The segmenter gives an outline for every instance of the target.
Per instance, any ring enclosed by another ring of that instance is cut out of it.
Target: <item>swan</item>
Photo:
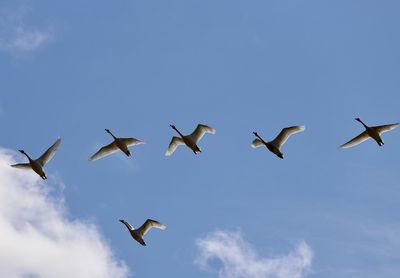
[[[359,118],[354,119],[359,122],[365,127],[365,131],[364,131],[360,134],[346,143],[338,147],[341,148],[347,148],[355,146],[365,141],[370,138],[374,139],[380,147],[384,145],[384,143],[380,135],[385,132],[392,130],[398,126],[400,125],[400,123],[396,123],[392,124],[377,126],[369,127]]]
[[[127,221],[123,220],[118,220],[126,226],[130,233],[133,238],[134,239],[142,245],[146,247],[146,243],[145,243],[143,238],[146,233],[152,228],[154,227],[162,230],[166,230],[166,226],[155,220],[149,219],[147,219],[142,226],[137,229],[134,229]]]
[[[54,144],[45,151],[39,158],[35,160],[30,157],[24,150],[18,150],[27,157],[29,161],[29,163],[22,163],[11,165],[11,167],[13,167],[21,169],[31,169],[37,173],[43,180],[47,179],[46,175],[43,169],[43,168],[52,158],[61,142],[61,138],[59,137],[58,137]]]
[[[114,136],[112,132],[108,129],[104,130],[111,135],[113,137],[114,141],[111,143],[103,147],[90,157],[89,160],[94,161],[111,154],[119,150],[123,152],[129,157],[131,154],[128,148],[130,146],[141,144],[143,144],[146,142],[133,138],[118,138]]]
[[[280,150],[280,147],[287,141],[290,136],[294,134],[305,130],[305,126],[290,126],[292,127],[287,127],[282,129],[282,131],[278,134],[276,138],[271,141],[267,142],[262,139],[258,134],[257,132],[253,132],[253,133],[257,138],[253,140],[252,144],[250,145],[254,148],[257,148],[261,146],[266,146],[268,149],[270,151],[276,155],[280,158],[283,159],[283,154]]]
[[[171,141],[169,145],[165,154],[166,156],[170,156],[176,149],[179,145],[186,145],[196,154],[202,151],[201,150],[198,146],[197,144],[201,139],[204,135],[206,133],[215,134],[215,129],[206,125],[200,124],[198,124],[195,130],[194,130],[192,134],[184,136],[174,125],[169,125],[181,136],[179,137],[174,136]]]

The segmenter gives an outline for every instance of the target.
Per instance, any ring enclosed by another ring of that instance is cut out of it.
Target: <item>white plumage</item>
[[[29,155],[23,150],[18,150],[27,157],[29,161],[29,163],[22,163],[11,165],[13,167],[20,169],[31,169],[35,171],[43,180],[47,179],[47,177],[43,169],[43,168],[53,157],[54,156],[57,149],[61,142],[61,138],[59,137],[58,137],[54,144],[50,147],[37,159],[31,159]]]
[[[196,154],[201,151],[197,144],[202,138],[206,133],[213,134],[215,134],[216,130],[211,127],[206,125],[200,124],[198,124],[198,125],[194,131],[189,135],[184,135],[173,125],[169,125],[181,136],[180,138],[175,136],[172,139],[169,145],[165,154],[166,156],[170,156],[176,149],[179,145],[185,145],[187,146]]]

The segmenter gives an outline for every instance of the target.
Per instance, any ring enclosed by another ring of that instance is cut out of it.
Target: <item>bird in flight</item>
[[[400,123],[396,123],[392,124],[377,126],[369,127],[359,118],[354,119],[359,122],[365,127],[365,131],[364,131],[357,136],[346,143],[338,147],[341,148],[349,148],[357,145],[365,141],[370,138],[374,139],[380,147],[381,146],[385,145],[380,135],[385,132],[392,130],[398,126],[400,125]]]
[[[114,136],[112,132],[108,129],[104,130],[111,135],[113,137],[114,141],[98,150],[95,154],[90,157],[89,160],[94,161],[111,154],[120,150],[126,154],[127,156],[131,156],[131,152],[130,152],[128,147],[135,145],[142,144],[146,143],[145,142],[134,138],[119,138]]]
[[[130,233],[133,238],[134,239],[142,245],[146,247],[146,243],[145,243],[143,238],[150,229],[154,227],[162,230],[166,230],[166,226],[155,220],[149,219],[147,219],[142,226],[137,229],[134,229],[127,221],[123,220],[118,220],[126,226]]]
[[[38,159],[33,159],[23,150],[18,150],[27,157],[29,161],[28,163],[20,163],[12,165],[11,166],[16,168],[23,169],[31,169],[37,173],[43,180],[47,179],[47,177],[43,169],[43,168],[52,158],[61,142],[61,138],[59,137],[52,146],[45,151]]]
[[[294,134],[305,130],[305,126],[290,126],[292,127],[287,127],[282,129],[282,131],[278,134],[276,138],[271,141],[267,142],[262,139],[258,134],[257,132],[253,132],[253,133],[257,138],[253,140],[252,144],[250,145],[254,148],[257,148],[263,146],[264,146],[270,151],[280,158],[284,159],[283,158],[283,154],[280,150],[281,146],[287,141],[290,136]]]
[[[198,146],[198,143],[206,133],[215,134],[216,130],[211,127],[206,125],[200,124],[198,124],[198,125],[194,131],[189,135],[184,135],[173,125],[169,125],[181,136],[179,137],[174,136],[171,141],[169,145],[165,154],[166,156],[170,156],[176,149],[179,145],[185,145],[191,149],[195,154],[196,154],[202,151],[201,150]]]

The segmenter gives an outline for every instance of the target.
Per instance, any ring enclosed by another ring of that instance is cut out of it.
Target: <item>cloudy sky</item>
[[[273,277],[399,277],[400,189],[398,165],[400,130],[384,134],[385,146],[381,147],[371,140],[351,149],[338,150],[338,146],[361,132],[364,128],[353,118],[360,117],[371,126],[399,121],[400,53],[398,1],[208,1],[182,0],[160,1],[61,1],[5,0],[0,3],[0,72],[1,76],[0,109],[0,277],[189,277],[250,278]],[[174,132],[168,125],[173,123],[184,133],[190,133],[198,123],[208,124],[217,130],[216,134],[205,136],[200,144],[204,152],[197,156],[182,146],[170,158],[163,155]],[[45,169],[49,178],[45,183],[33,172],[10,168],[10,164],[26,160],[17,150],[22,148],[36,158],[58,137],[63,138],[60,148]],[[254,130],[266,139],[273,139],[283,126],[306,125],[305,132],[294,135],[283,148],[285,159],[281,160],[264,149],[251,149]],[[91,163],[87,158],[112,139],[103,129],[108,128],[120,137],[135,137],[147,142],[134,148],[131,159],[119,153]],[[146,218],[156,219],[168,226],[165,231],[153,230],[146,235],[146,248],[135,242],[118,219],[125,219],[138,228]]]

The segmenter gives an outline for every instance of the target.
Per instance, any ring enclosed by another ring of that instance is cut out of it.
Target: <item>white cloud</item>
[[[260,258],[250,244],[245,241],[239,232],[223,231],[215,231],[202,238],[196,239],[196,244],[201,252],[195,262],[201,269],[211,271],[215,270],[211,266],[214,261],[219,262],[217,272],[219,278],[264,278],[268,277],[287,278],[296,278],[305,277],[310,269],[312,261],[313,253],[310,247],[304,242],[300,242],[295,249],[287,255],[273,258]]]
[[[0,9],[0,50],[2,51],[14,53],[31,52],[55,40],[55,34],[53,31],[45,30],[41,30],[36,27],[30,26],[28,28],[24,20],[28,13],[28,9],[22,6],[13,11],[10,10]]]
[[[109,246],[100,234],[95,225],[79,220],[71,220],[67,217],[62,196],[56,197],[48,191],[49,186],[43,182],[33,171],[27,171],[13,168],[8,165],[15,162],[12,157],[15,153],[0,148],[0,277],[32,277],[85,278],[90,277],[103,278],[120,278],[129,276],[129,271],[124,262],[115,258]]]
[[[32,51],[49,42],[53,39],[53,33],[49,32],[34,30],[28,30],[22,26],[18,26],[15,30],[14,37],[9,40],[11,41],[6,42],[3,46],[5,49],[21,51]]]

